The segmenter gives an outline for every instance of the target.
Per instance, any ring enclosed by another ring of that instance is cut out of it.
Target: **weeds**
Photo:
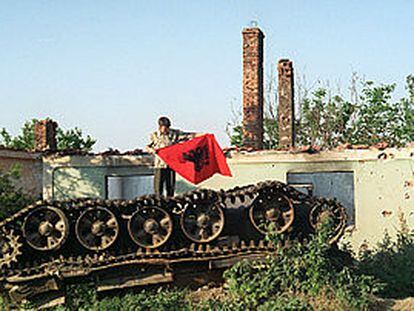
[[[321,229],[307,244],[299,241],[290,241],[289,247],[280,247],[263,262],[253,262],[243,261],[235,265],[225,273],[227,287],[232,299],[241,304],[244,308],[255,309],[264,305],[273,310],[310,309],[309,302],[325,297],[325,299],[332,300],[343,310],[359,310],[366,309],[371,304],[373,295],[379,290],[379,285],[372,276],[364,275],[353,265],[347,260],[348,254],[341,251],[326,242],[329,236],[329,229]],[[270,237],[276,245],[281,241],[277,235]],[[300,301],[298,297],[304,297]],[[292,305],[296,308],[288,307]]]
[[[113,311],[134,310],[155,310],[159,311],[164,310],[191,310],[191,303],[186,298],[186,291],[177,289],[173,290],[164,288],[159,288],[156,290],[143,290],[138,293],[132,293],[101,299],[98,298],[92,284],[86,284],[70,286],[67,291],[67,302],[65,306],[58,307],[55,311],[90,310],[109,310]]]
[[[80,310],[78,311],[87,310],[96,310],[98,302],[96,292],[92,284],[82,284],[78,285],[71,285],[66,287],[66,307],[60,310]]]
[[[0,171],[0,221],[7,217],[11,215],[20,209],[32,202],[32,199],[27,195],[23,193],[21,189],[16,189],[16,184],[20,178],[20,167],[16,165],[13,165],[10,170],[6,172]]]
[[[395,239],[391,239],[387,233],[382,241],[374,250],[366,250],[360,253],[360,268],[365,274],[372,275],[385,285],[380,292],[381,297],[392,298],[402,298],[414,296],[414,232],[409,230],[403,215],[400,215],[400,228]]]

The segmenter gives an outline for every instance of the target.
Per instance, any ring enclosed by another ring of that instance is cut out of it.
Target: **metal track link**
[[[143,196],[133,200],[78,199],[61,201],[39,201],[21,210],[0,223],[0,241],[3,245],[0,254],[0,281],[2,289],[15,284],[24,284],[52,277],[61,280],[90,277],[97,273],[120,267],[147,265],[162,265],[169,266],[194,262],[213,262],[241,258],[248,256],[266,256],[277,247],[263,239],[270,229],[288,237],[301,236],[305,237],[319,229],[319,224],[329,217],[333,219],[334,229],[330,239],[331,244],[335,242],[341,237],[346,225],[346,216],[344,208],[334,200],[312,198],[278,181],[268,181],[253,185],[249,185],[224,191],[200,189],[171,198],[163,198],[152,195]],[[235,230],[229,223],[233,220],[231,212],[235,211],[244,217],[244,209],[248,214],[241,224],[252,231],[227,233]]]

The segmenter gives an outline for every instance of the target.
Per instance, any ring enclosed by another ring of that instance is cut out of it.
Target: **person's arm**
[[[208,134],[206,133],[194,133],[194,137],[198,137]]]
[[[152,135],[151,133],[150,139],[150,143],[146,146],[146,150],[148,153],[155,154],[156,152],[155,147],[154,149],[155,145],[155,137],[154,132]]]
[[[177,136],[179,141],[183,141],[191,139],[197,137],[201,137],[199,136],[205,135],[205,133],[189,132],[185,132],[180,130],[176,130],[177,132]]]

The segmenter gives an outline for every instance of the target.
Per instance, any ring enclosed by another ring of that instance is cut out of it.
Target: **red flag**
[[[156,151],[158,156],[172,169],[184,178],[192,183],[197,184],[207,179],[216,173],[219,173],[225,176],[231,176],[231,173],[222,150],[215,139],[213,134],[206,134],[202,136],[197,137],[185,142],[175,144],[167,147],[161,148]]]

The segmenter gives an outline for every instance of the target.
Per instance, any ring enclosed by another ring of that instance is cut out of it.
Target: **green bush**
[[[65,306],[56,307],[55,311],[78,310],[111,310],[115,311],[134,310],[159,310],[192,310],[190,301],[186,300],[186,290],[174,290],[160,287],[160,288],[153,290],[143,290],[137,293],[129,293],[117,296],[98,299],[92,283],[91,284],[73,285],[67,287],[67,302]]]
[[[136,294],[129,294],[123,297],[117,297],[109,299],[104,299],[98,302],[98,310],[170,310],[191,310],[190,302],[185,299],[187,293],[183,290],[175,290],[160,288],[157,290],[144,290]]]
[[[86,284],[72,285],[68,285],[66,288],[66,306],[59,309],[64,310],[96,310],[98,302],[96,291],[92,283],[84,283]]]
[[[290,241],[288,247],[280,247],[264,261],[243,261],[236,264],[225,273],[226,283],[229,292],[232,299],[244,307],[250,309],[255,309],[264,304],[272,304],[279,306],[285,305],[286,309],[277,307],[273,310],[290,310],[289,305],[300,305],[306,310],[307,306],[306,301],[298,300],[298,297],[303,297],[308,300],[316,299],[322,296],[329,300],[335,300],[341,308],[351,310],[359,310],[367,308],[372,301],[372,297],[379,289],[379,285],[373,277],[362,274],[356,267],[349,263],[349,254],[343,252],[326,242],[329,236],[329,229],[323,229],[306,243],[298,241]],[[276,246],[279,241],[278,237],[275,235],[271,237]],[[288,301],[285,297],[293,297]]]
[[[410,231],[404,219],[401,216],[401,227],[397,234],[396,239],[391,239],[387,233],[381,244],[380,242],[374,250],[366,250],[360,253],[360,269],[365,273],[375,277],[384,285],[379,295],[389,298],[399,298],[414,297],[414,232]]]
[[[24,194],[21,190],[16,188],[16,183],[20,177],[20,168],[17,166],[13,166],[8,172],[4,172],[0,170],[0,221],[32,202],[32,199],[28,195]]]

